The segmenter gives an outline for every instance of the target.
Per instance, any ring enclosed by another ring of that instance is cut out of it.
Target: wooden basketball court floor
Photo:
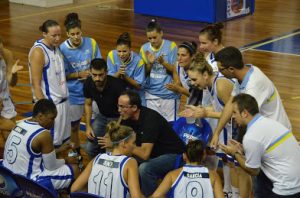
[[[141,45],[147,41],[144,29],[152,17],[140,15],[135,15],[133,9],[133,1],[127,0],[75,0],[75,4],[51,8],[41,8],[11,3],[6,0],[0,0],[0,34],[4,40],[5,47],[13,51],[16,59],[19,59],[24,68],[19,74],[18,86],[11,88],[11,94],[16,104],[16,108],[18,113],[17,119],[21,119],[25,117],[27,112],[30,112],[32,108],[28,69],[27,65],[28,59],[28,53],[35,40],[41,37],[38,27],[47,19],[53,19],[58,21],[62,26],[65,16],[70,12],[77,12],[83,24],[82,28],[84,36],[94,37],[100,46],[102,56],[106,57],[109,50],[114,49],[117,37],[123,32],[128,31],[131,35],[133,43],[132,47],[134,51],[138,52]],[[254,15],[249,16],[230,21],[224,23],[225,27],[223,31],[223,42],[225,46],[236,46],[242,49],[246,63],[251,63],[259,67],[274,83],[278,89],[293,127],[293,131],[299,141],[300,139],[300,118],[299,114],[300,110],[300,39],[298,39],[300,24],[300,0],[290,0],[283,3],[279,0],[256,0],[256,9]],[[176,41],[178,44],[183,41],[194,41],[198,42],[198,32],[206,23],[182,21],[172,19],[158,18],[163,28],[165,38]],[[66,39],[66,35],[63,27],[62,41]],[[281,49],[276,51],[275,47]],[[286,50],[288,47],[291,51]]]

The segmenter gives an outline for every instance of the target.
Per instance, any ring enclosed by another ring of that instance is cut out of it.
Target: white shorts
[[[70,119],[71,123],[74,122],[80,121],[84,111],[84,105],[70,105]]]
[[[66,142],[70,139],[71,129],[70,115],[69,106],[70,108],[69,102],[67,99],[66,101],[59,104],[56,104],[57,113],[57,117],[55,119],[54,129],[51,129],[51,134],[53,138],[53,143],[55,148],[59,148],[62,144]]]
[[[53,186],[56,190],[59,189],[64,189],[70,187],[72,181],[75,179],[74,176],[73,170],[70,165],[66,164],[59,168],[51,171],[46,169],[38,176],[37,180],[50,179]]]
[[[16,110],[15,112],[15,107],[13,103],[11,98],[9,97],[5,98],[2,102],[3,102],[3,108],[1,112],[1,116],[7,119],[9,119],[14,118],[17,114]]]
[[[177,116],[179,108],[180,102],[180,100],[178,99],[167,99],[158,98],[154,99],[146,99],[146,106],[158,112],[169,122],[173,122],[177,120],[178,116]]]

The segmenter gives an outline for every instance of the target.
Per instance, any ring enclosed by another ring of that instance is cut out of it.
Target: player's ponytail
[[[148,24],[146,28],[146,32],[151,32],[156,30],[157,32],[161,32],[162,30],[162,29],[160,25],[157,21],[156,19],[151,19],[151,20]]]
[[[206,60],[204,54],[200,52],[197,52],[191,65],[189,68],[190,71],[196,71],[200,73],[200,74],[204,74],[205,71],[206,73],[207,71],[208,75],[213,75],[213,70],[212,68]]]
[[[221,23],[217,23],[215,24],[209,25],[205,27],[202,29],[201,30],[199,34],[201,35],[202,34],[206,34],[209,41],[210,40],[212,42],[216,40],[216,38],[219,44],[222,43],[222,33],[221,29],[225,28],[223,27],[225,26]]]
[[[127,126],[121,125],[116,121],[111,121],[113,122],[108,123],[106,127],[106,132],[109,136],[112,143],[113,143],[113,147],[118,146],[121,141],[127,141],[131,136],[134,132],[132,128]]]
[[[81,22],[77,13],[70,13],[66,16],[65,20],[64,25],[67,31],[67,32],[71,29],[78,27],[80,30],[81,28]]]

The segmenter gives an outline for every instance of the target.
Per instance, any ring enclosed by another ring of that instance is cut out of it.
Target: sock
[[[230,192],[232,191],[231,186],[230,171],[230,167],[226,164],[224,162],[223,166],[223,170],[224,184],[223,191],[226,192]]]
[[[232,198],[239,198],[239,189],[233,186],[231,186],[232,192]]]

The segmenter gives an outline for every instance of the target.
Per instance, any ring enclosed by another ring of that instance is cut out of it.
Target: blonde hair
[[[204,74],[204,72],[206,72],[210,75],[213,75],[213,70],[212,68],[206,60],[203,54],[199,52],[197,52],[193,61],[190,67],[189,68],[190,71],[196,71],[202,74]]]
[[[120,125],[118,121],[111,121],[111,122],[107,124],[106,128],[106,132],[109,136],[111,141],[112,141],[114,147],[118,146],[121,141],[127,141],[131,136],[134,132],[132,128],[127,126],[121,125]]]

